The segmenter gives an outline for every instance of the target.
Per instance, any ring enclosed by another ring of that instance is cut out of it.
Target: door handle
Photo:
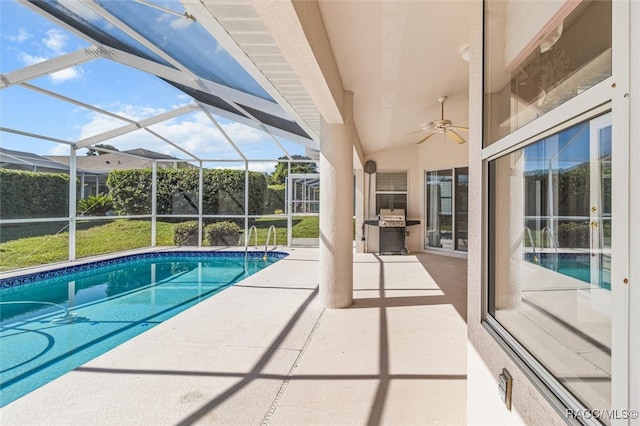
[[[596,254],[594,250],[595,245],[595,241],[594,240],[595,234],[594,230],[598,227],[598,225],[597,221],[593,220],[592,220],[589,225],[591,229],[590,230],[591,243],[590,247],[591,255],[593,258]]]

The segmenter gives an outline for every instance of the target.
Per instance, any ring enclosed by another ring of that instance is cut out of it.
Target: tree
[[[274,171],[270,177],[270,184],[284,184],[288,175],[288,158],[286,157],[280,157],[279,160],[284,160],[277,163]],[[312,162],[291,162],[291,173],[313,174],[318,173],[317,164],[311,161]],[[292,155],[291,160],[311,160],[311,158],[300,155]]]
[[[105,154],[107,152],[105,152],[90,148],[89,147],[86,155],[89,156],[93,156]],[[95,147],[97,148],[101,148],[108,149],[114,151],[118,151],[118,149],[111,145],[107,144],[96,144]]]

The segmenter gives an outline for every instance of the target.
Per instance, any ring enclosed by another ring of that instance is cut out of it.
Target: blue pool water
[[[165,252],[131,256],[0,281],[0,407],[5,405],[128,340],[273,263],[286,255],[285,253],[269,253],[269,259],[263,260],[263,253],[249,253],[245,262],[245,252]]]
[[[533,253],[525,253],[525,260],[543,267],[577,279],[587,283],[591,283],[591,274],[590,257],[588,253],[546,253],[538,253],[536,262],[533,258]],[[609,271],[602,270],[601,277],[600,287],[610,289],[611,284]]]

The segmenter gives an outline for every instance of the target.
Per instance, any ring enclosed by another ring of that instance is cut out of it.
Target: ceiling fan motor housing
[[[439,120],[433,121],[431,125],[435,128],[440,129],[445,129],[451,126],[452,124],[451,120],[445,119],[441,119]]]

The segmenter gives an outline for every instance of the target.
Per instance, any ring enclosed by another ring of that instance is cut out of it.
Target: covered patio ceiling
[[[332,102],[340,103],[340,90],[354,92],[354,120],[363,154],[414,144],[421,139],[419,134],[407,135],[441,117],[439,97],[447,96],[445,115],[459,126],[468,126],[468,64],[463,58],[463,49],[468,46],[470,14],[473,3],[469,0],[451,1],[442,0],[358,1],[319,0],[315,1],[289,1],[240,0],[232,2],[213,0],[181,0],[197,16],[207,16],[218,21],[254,65],[258,67],[289,103],[303,115],[313,106],[330,122],[341,105],[327,106]]]

